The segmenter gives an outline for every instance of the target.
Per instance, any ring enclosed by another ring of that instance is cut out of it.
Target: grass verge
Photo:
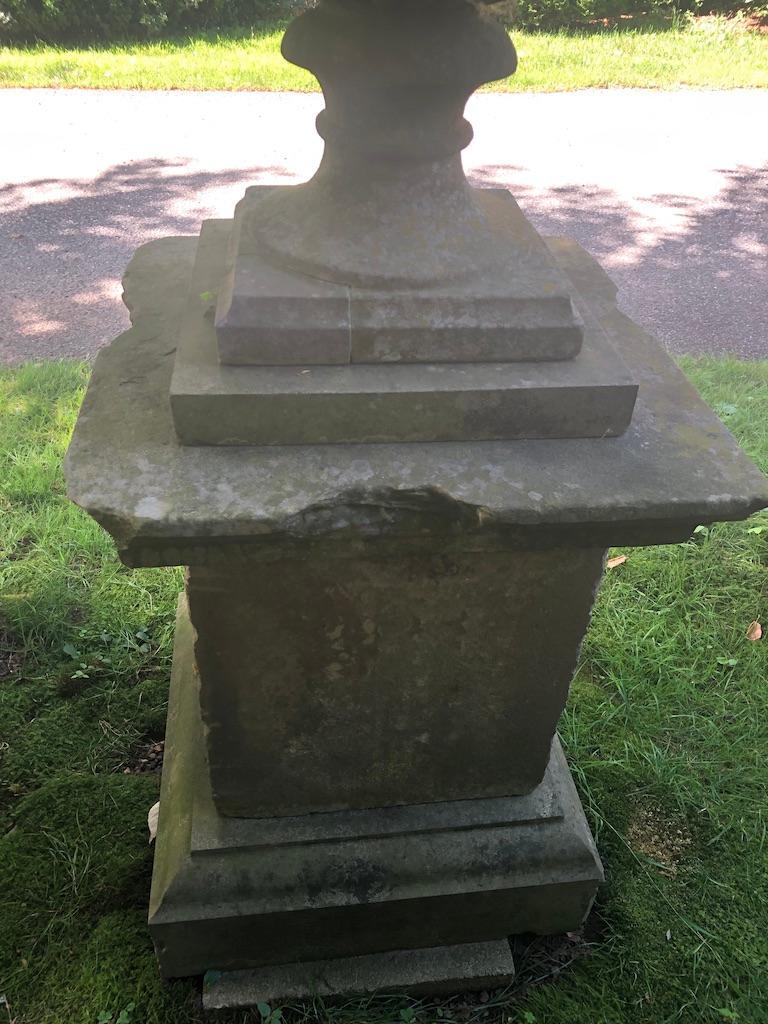
[[[709,88],[768,87],[768,34],[748,29],[744,20],[708,18],[677,26],[550,33],[512,32],[520,57],[519,71],[511,78],[492,86],[497,91],[557,91],[604,87],[673,88],[686,87]],[[248,32],[200,36],[181,40],[119,46],[63,49],[51,46],[18,48],[0,47],[0,86],[159,90],[217,90],[310,91],[318,87],[311,74],[286,62],[280,55],[279,46],[284,26],[273,22]]]
[[[768,887],[765,794],[768,783],[768,642],[746,639],[748,624],[768,617],[768,514],[747,522],[700,529],[688,543],[654,549],[627,549],[628,560],[607,573],[561,732],[608,875],[585,934],[518,945],[519,979],[511,990],[487,998],[416,1002],[397,997],[259,1009],[222,1019],[253,1024],[263,1019],[336,1024],[449,1024],[467,1021],[488,1024],[636,1024],[768,1021]],[[160,984],[144,921],[152,859],[146,838],[146,812],[157,796],[157,775],[124,774],[138,752],[162,737],[175,597],[182,579],[176,570],[125,571],[103,532],[65,499],[60,463],[88,373],[83,365],[59,362],[0,371],[0,828],[0,987],[16,1024],[193,1024],[202,1021],[193,983]],[[768,363],[683,359],[685,370],[763,468],[768,470]]]

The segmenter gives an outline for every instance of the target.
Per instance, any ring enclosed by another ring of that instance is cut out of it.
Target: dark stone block
[[[444,556],[437,545],[433,555],[402,553],[398,559],[305,557],[264,566],[245,563],[222,569],[191,568],[187,583],[191,619],[197,631],[195,647],[214,798],[221,814],[256,817],[530,793],[541,781],[549,758],[551,739],[564,704],[602,569],[601,549],[472,552]]]
[[[183,599],[178,620],[159,825],[149,920],[163,975],[171,977],[401,950],[493,941],[521,931],[548,933],[577,928],[587,914],[603,872],[559,744],[555,741],[543,791],[515,798],[517,809],[503,813],[513,801],[458,801],[423,809],[387,807],[351,812],[345,826],[336,811],[326,826],[324,813],[277,825],[267,819],[240,819],[235,828],[215,811],[211,796],[196,690],[191,628]]]
[[[497,988],[510,984],[514,977],[514,965],[508,940],[418,949],[410,949],[327,960],[271,966],[245,971],[226,972],[204,984],[203,1005],[208,1010],[254,1006],[261,1001],[279,1006],[288,999],[368,994],[385,991],[421,996]]]

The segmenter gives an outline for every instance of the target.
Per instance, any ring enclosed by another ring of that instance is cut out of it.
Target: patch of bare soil
[[[690,835],[682,825],[667,820],[654,810],[647,808],[639,808],[635,814],[627,831],[627,839],[633,850],[645,856],[655,863],[663,874],[669,877],[675,877],[680,860],[691,843]]]
[[[711,15],[705,15],[697,16],[694,20],[697,28],[719,33],[724,31],[729,32],[745,32],[750,31],[761,32],[768,32],[768,15],[759,14],[749,15],[738,14],[733,16]]]
[[[16,675],[20,672],[23,662],[23,654],[19,646],[15,644],[10,634],[0,628],[0,681]]]
[[[768,14],[760,15],[748,16],[745,20],[749,30],[761,33],[768,34]]]
[[[144,745],[139,749],[134,757],[123,770],[123,774],[142,774],[162,771],[164,752],[164,740]]]

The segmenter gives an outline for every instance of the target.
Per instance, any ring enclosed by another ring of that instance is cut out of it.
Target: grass
[[[284,1018],[297,1024],[430,1024],[475,1021],[485,1024],[699,1024],[768,1022],[768,853],[765,800],[768,783],[768,642],[746,639],[749,622],[768,619],[768,515],[700,530],[686,544],[626,551],[628,561],[607,572],[561,732],[608,875],[584,937],[533,943],[518,950],[519,982],[486,1002],[414,1002],[398,997],[281,1007]],[[145,923],[152,854],[146,839],[146,812],[157,796],[156,777],[122,773],[143,745],[162,738],[175,597],[181,582],[179,571],[122,569],[105,534],[65,498],[60,464],[88,372],[83,365],[60,362],[0,371],[0,814],[8,830],[0,828],[0,986],[15,1024],[200,1024],[193,983],[160,984]],[[754,457],[768,470],[768,363],[683,359],[684,368]],[[254,1024],[264,1016],[257,1010],[223,1019]]]
[[[681,25],[552,33],[512,32],[520,57],[519,71],[512,77],[491,87],[501,91],[555,91],[605,87],[673,88],[686,87],[709,88],[768,87],[768,33],[747,30],[744,20],[708,18]],[[43,45],[23,48],[0,47],[0,86],[117,89],[310,91],[318,87],[313,76],[283,60],[278,49],[284,26],[274,23],[246,33],[207,35],[176,41],[66,49]]]

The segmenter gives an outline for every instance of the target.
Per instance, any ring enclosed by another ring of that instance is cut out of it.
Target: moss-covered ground
[[[765,838],[768,771],[768,641],[747,639],[749,623],[768,620],[768,514],[747,522],[699,530],[687,544],[625,551],[627,561],[608,571],[561,732],[606,867],[607,879],[585,934],[517,946],[519,978],[513,989],[478,1000],[417,1003],[402,997],[260,1009],[231,1018],[241,1024],[263,1018],[355,1024],[472,1021],[505,1024],[653,1024],[768,1021],[768,845]],[[194,983],[161,984],[144,922],[153,852],[147,841],[146,814],[157,797],[157,775],[126,773],[146,744],[162,739],[178,571],[128,571],[119,565],[108,537],[66,500],[60,464],[87,376],[87,367],[62,362],[0,371],[0,994],[0,1018],[25,1024],[191,1024],[202,1019]],[[755,458],[768,470],[768,365],[706,358],[683,367]]]

